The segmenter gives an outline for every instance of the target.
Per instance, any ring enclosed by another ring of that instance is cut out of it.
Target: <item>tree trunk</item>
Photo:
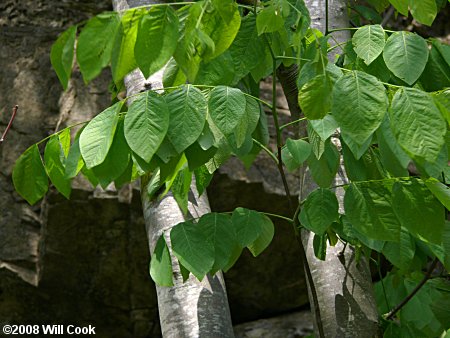
[[[348,246],[344,249],[343,243],[339,242],[333,247],[328,245],[325,262],[315,258],[313,246],[314,233],[303,230],[301,234],[309,268],[311,272],[313,285],[309,285],[309,295],[312,312],[320,314],[320,318],[315,317],[315,329],[317,337],[378,337],[378,316],[370,272],[367,261],[363,256],[357,263],[354,249]],[[324,32],[328,29],[348,27],[348,21],[346,4],[345,0],[328,0],[328,28],[326,22],[325,0],[306,0],[305,2],[310,12],[312,21],[311,26]],[[294,80],[298,71],[296,66],[292,66],[287,69],[282,68],[277,72],[288,100],[293,120],[297,119],[300,111],[297,101],[298,91]],[[309,193],[317,187],[308,172],[303,169],[300,174],[300,200],[304,199]],[[341,43],[347,41],[350,37],[348,30],[334,33],[330,43]],[[347,181],[342,165],[336,180],[336,186]],[[311,287],[315,289],[317,295],[318,311],[315,310]],[[337,194],[342,210],[344,192],[342,188]],[[330,62],[334,61],[336,53],[342,53],[342,49],[336,48],[330,56]],[[301,136],[305,136],[306,128],[302,126],[300,132]]]
[[[234,337],[224,280],[220,271],[214,276],[207,275],[200,283],[192,274],[184,284],[177,260],[172,254],[173,271],[175,282],[173,287],[157,287],[158,304],[162,333],[164,337]],[[141,186],[141,196],[148,239],[151,254],[154,250],[158,238],[164,231],[166,241],[170,248],[170,240],[169,231],[175,225],[186,220],[173,196],[169,193],[161,200],[149,200],[146,181],[142,179]],[[136,93],[145,90],[145,84],[150,84],[152,88],[162,88],[162,70],[156,73],[146,80],[138,69],[126,76],[125,81],[128,96]],[[199,196],[193,179],[187,213],[196,218],[211,211],[206,193]],[[155,3],[161,3],[166,1],[132,0],[113,0],[114,10],[120,10]]]

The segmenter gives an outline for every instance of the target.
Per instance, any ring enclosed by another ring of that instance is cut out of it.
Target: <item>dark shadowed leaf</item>
[[[231,258],[234,249],[238,244],[235,231],[229,215],[214,213],[210,213],[201,217],[197,225],[202,229],[208,240],[213,244],[215,252],[215,260],[210,272],[214,274],[218,271],[223,269],[227,265]]]
[[[54,69],[62,85],[64,90],[67,90],[68,82],[70,78],[72,68],[74,53],[74,49],[77,26],[72,26],[60,35],[56,41],[52,46],[50,56],[51,62]]]
[[[402,225],[418,238],[437,244],[441,244],[445,225],[444,220],[444,208],[434,196],[427,188],[423,182],[416,179],[404,182],[396,182],[393,187],[393,199],[394,211]]]
[[[308,160],[308,162],[311,172],[311,174],[314,180],[320,187],[325,188],[329,187],[333,181],[336,175],[339,166],[340,160],[340,156],[338,151],[335,145],[328,141],[325,143],[323,155],[318,160],[315,154],[311,154]]]
[[[206,274],[211,270],[215,260],[215,252],[213,244],[208,240],[206,235],[203,231],[203,228],[189,221],[180,223],[173,227],[170,234],[173,252],[182,264],[197,277],[197,279],[202,280]]]

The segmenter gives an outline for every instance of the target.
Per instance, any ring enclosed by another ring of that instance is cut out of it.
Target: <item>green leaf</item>
[[[441,114],[430,95],[420,90],[413,88],[401,88],[395,94],[389,110],[391,127],[394,134],[398,142],[408,155],[415,159],[423,160],[434,163],[445,142],[446,124]]]
[[[236,1],[231,0],[212,0],[212,5],[215,10],[203,16],[201,23],[202,28],[214,42],[214,49],[213,53],[205,55],[205,60],[208,61],[218,56],[224,52],[229,48],[236,36],[239,30],[241,22],[241,18]]]
[[[91,120],[87,126],[85,127],[80,136],[80,151],[88,169],[100,164],[104,161],[106,157],[113,140],[119,118],[119,114],[124,103],[122,100],[112,106],[106,109]]]
[[[314,236],[313,243],[313,247],[315,256],[320,260],[325,261],[326,257],[327,241],[327,236],[325,235],[319,235],[315,234]]]
[[[258,212],[251,210],[243,208],[236,208],[232,215],[232,222],[236,232],[237,238],[242,248],[251,245],[260,235],[262,231],[263,223],[266,222],[264,216]]]
[[[186,155],[182,154],[170,160],[167,164],[163,163],[160,163],[160,183],[166,183],[166,188],[161,195],[162,196],[166,195],[172,187],[173,184],[178,176],[179,171],[185,168],[185,165],[187,161],[185,156]],[[155,158],[156,161],[159,158]]]
[[[192,272],[197,279],[201,281],[204,277],[211,269],[215,260],[215,250],[213,245],[207,238],[203,231],[203,228],[189,221],[178,224],[172,228],[170,235],[172,246],[172,251],[178,259],[188,270]]]
[[[73,178],[78,175],[78,174],[83,166],[84,166],[84,162],[81,156],[81,154],[79,142],[79,137],[77,137],[70,148],[69,153],[66,159],[65,164],[65,177],[69,179],[69,178]]]
[[[420,239],[437,244],[442,244],[442,237],[445,225],[444,220],[444,208],[429,191],[423,182],[415,179],[405,182],[396,182],[393,187],[392,199],[395,206],[394,210],[402,226],[408,229],[412,234]]]
[[[180,264],[182,263],[178,261],[180,268],[180,272],[182,276],[183,280],[183,283],[187,281],[188,280],[190,276],[190,272],[187,268],[182,265],[184,264]]]
[[[198,225],[206,236],[208,241],[213,245],[215,253],[215,259],[212,267],[210,273],[214,274],[225,267],[231,258],[233,251],[238,244],[232,222],[230,216],[216,213],[209,213],[201,217],[198,223]]]
[[[276,7],[272,5],[269,5],[259,12],[256,19],[256,24],[258,35],[265,33],[270,33],[278,31],[284,28],[284,20],[281,11],[278,11]]]
[[[315,154],[311,154],[308,160],[308,162],[311,172],[311,174],[314,180],[320,187],[325,188],[329,187],[333,181],[336,175],[339,165],[340,161],[340,157],[339,152],[334,144],[329,141],[325,143],[323,155],[318,160]]]
[[[217,86],[210,93],[208,105],[210,115],[213,121],[220,131],[225,135],[229,135],[233,133],[239,122],[245,113],[246,105],[246,99],[243,93],[239,90],[240,89],[222,86]]]
[[[380,159],[384,167],[392,174],[399,177],[409,176],[407,169],[408,165],[411,161],[408,155],[405,153],[396,140],[391,129],[390,125],[390,121],[387,114],[380,127],[377,132],[378,148],[379,146],[380,154],[381,158]]]
[[[231,85],[236,83],[235,78],[234,61],[229,51],[229,49],[215,58],[208,62],[202,61],[194,83],[196,84],[213,86],[220,85]]]
[[[37,145],[35,144],[23,153],[16,162],[12,174],[13,182],[16,190],[29,204],[33,205],[44,196],[48,189],[48,181],[47,176]]]
[[[431,26],[437,14],[436,0],[409,0],[409,5],[411,13],[414,19],[421,23],[426,25]]]
[[[131,105],[125,119],[125,137],[131,149],[146,162],[149,162],[162,142],[168,130],[169,124],[169,111],[168,106],[164,98],[152,91],[148,91],[137,98]]]
[[[355,60],[353,69],[360,70],[376,77],[381,81],[385,82],[389,82],[391,78],[391,72],[387,67],[384,60],[382,55],[379,55],[368,67],[362,59],[358,58]]]
[[[192,173],[190,172],[188,166],[178,172],[177,176],[173,182],[171,189],[174,197],[177,203],[184,215],[186,215],[188,211],[188,194],[190,190],[191,181],[192,177]]]
[[[400,231],[400,223],[393,211],[391,197],[390,187],[382,182],[378,182],[351,184],[346,191],[344,199],[344,204],[346,215],[353,226],[362,234],[376,240],[395,241],[399,241]]]
[[[271,220],[265,215],[261,215],[261,222],[260,220],[261,230],[260,234],[255,241],[247,246],[252,255],[256,257],[264,251],[269,245],[272,241],[274,234],[274,226]]]
[[[179,23],[178,18],[174,10],[171,6],[153,6],[148,13],[143,16],[139,24],[139,28],[137,34],[136,43],[134,47],[134,54],[136,61],[144,76],[147,78],[163,67],[169,60],[176,50],[179,35],[178,30]]]
[[[52,46],[50,54],[51,63],[65,91],[67,88],[71,73],[73,61],[75,40],[77,30],[77,26],[72,26],[61,34],[56,41]]]
[[[233,59],[236,76],[239,79],[243,77],[256,67],[255,60],[260,60],[265,58],[265,47],[264,40],[258,37],[258,35],[255,22],[256,22],[255,16],[253,14],[249,14],[242,19],[241,26],[234,41],[230,47],[229,51]]]
[[[244,113],[241,118],[234,132],[237,147],[241,147],[244,143],[247,138],[252,136],[251,135],[255,130],[258,124],[260,116],[261,107],[259,103],[254,99],[246,95],[246,105]]]
[[[208,170],[205,165],[202,166],[194,170],[196,186],[199,196],[200,196],[204,193],[210,182],[213,176]]]
[[[323,153],[325,150],[325,142],[313,128],[309,120],[308,123],[307,128],[308,136],[308,140],[312,147],[312,151],[317,159],[321,158]]]
[[[228,49],[235,37],[239,29],[240,23],[240,15],[236,4],[230,0],[226,0],[226,3],[220,4],[216,1],[212,2],[198,2],[189,7],[189,14],[184,25],[184,33],[179,42],[176,50],[174,56],[176,60],[187,76],[190,82],[194,82],[202,59],[208,62],[223,53]],[[227,5],[233,7],[232,11],[227,10],[227,16],[220,9]],[[232,17],[228,16],[232,12]]]
[[[333,89],[333,85],[330,76],[327,74],[322,74],[317,76],[316,76],[305,84],[299,91],[298,100],[304,114],[310,120],[321,119],[325,117],[331,108],[331,94]]]
[[[71,141],[71,131],[69,127],[68,127],[59,132],[58,134],[59,142],[62,150],[62,154],[61,159],[62,163],[65,164],[66,158],[68,155],[70,149]]]
[[[415,254],[416,248],[414,239],[404,227],[401,227],[399,242],[386,242],[382,250],[383,255],[395,266],[398,268],[406,271],[411,265]]]
[[[328,114],[322,119],[318,120],[310,120],[309,122],[314,130],[320,137],[323,141],[326,141],[335,131],[338,127],[338,125],[336,121],[332,115]]]
[[[137,67],[134,52],[139,22],[144,12],[141,8],[136,10],[127,10],[121,19],[121,24],[118,31],[114,47],[112,51],[111,69],[113,78],[115,83],[120,85],[120,81],[129,73]]]
[[[207,111],[207,102],[202,92],[197,88],[190,85],[186,85],[182,89],[174,91],[166,96],[166,100],[170,114],[169,128],[167,134],[170,141],[178,153],[181,153],[198,139],[202,132],[205,124]]]
[[[432,45],[430,52],[428,61],[426,65],[425,69],[420,78],[420,82],[423,86],[425,90],[430,91],[437,91],[450,86],[450,63],[447,62],[443,53],[445,53],[445,49],[449,50],[450,54],[450,46],[445,45],[441,44],[438,40],[433,40]]]
[[[88,22],[79,35],[76,52],[77,56],[77,61],[84,80],[87,83],[99,75],[102,69],[108,65],[111,59],[112,50],[115,42],[115,38],[120,28],[120,21],[118,13],[114,12],[105,12],[89,20]]]
[[[119,177],[114,180],[114,185],[117,190],[121,189],[124,185],[133,181],[139,177],[136,166],[134,165],[133,161],[129,161],[128,164],[127,168],[125,170]]]
[[[360,159],[356,159],[352,152],[348,147],[345,142],[342,142],[342,151],[345,169],[348,178],[352,181],[362,181],[378,179],[382,179],[383,177],[380,173],[381,163],[379,163],[378,153],[375,152],[375,150],[370,150],[363,154]]]
[[[336,83],[333,92],[333,98],[332,113],[344,133],[359,146],[362,146],[380,125],[387,110],[388,101],[384,87],[380,81],[374,77],[365,73],[359,71],[355,71],[342,76]]]
[[[127,168],[130,160],[130,151],[124,135],[124,123],[122,118],[117,125],[117,126],[114,138],[105,160],[99,165],[92,168],[93,173],[98,179],[102,187],[105,188],[113,181],[121,176]]]
[[[450,125],[450,90],[445,90],[445,91],[438,93],[433,93],[433,98],[435,102],[436,105],[441,112],[441,113],[447,121],[448,125]]]
[[[176,62],[175,59],[172,58],[167,64],[164,70],[163,79],[163,84],[164,88],[173,87],[179,86],[185,84],[187,79],[185,74],[182,71]],[[169,92],[174,89],[168,89],[165,91]]]
[[[89,169],[85,166],[83,166],[81,170],[81,171],[83,175],[89,182],[92,186],[94,188],[96,188],[99,182],[98,181],[98,180],[93,173],[92,170]]]
[[[356,53],[367,65],[371,64],[383,51],[385,44],[385,34],[384,30],[381,25],[367,25],[358,29],[353,36],[352,39],[353,46]]]
[[[396,76],[410,85],[415,83],[422,73],[426,65],[428,58],[428,47],[426,41],[421,37],[413,33],[401,31],[403,32],[394,32],[388,39],[384,48],[383,55],[384,61],[391,72]]]
[[[68,199],[70,198],[71,190],[71,184],[70,179],[67,179],[65,175],[65,169],[60,157],[64,158],[64,154],[60,143],[58,135],[53,135],[49,140],[45,148],[44,158],[45,162],[45,168],[48,175],[51,181],[60,193]]]
[[[428,188],[439,201],[449,210],[450,210],[450,188],[437,180],[433,178],[430,178],[424,182],[425,184]]]
[[[205,150],[200,146],[198,142],[194,142],[192,145],[185,150],[185,155],[187,159],[189,168],[192,171],[200,167],[207,162],[214,156],[217,151],[217,147],[211,147]]]
[[[308,159],[311,154],[312,149],[311,145],[307,142],[303,140],[293,140],[288,138],[286,142],[286,147],[282,149],[282,156],[283,162],[286,166],[288,170],[292,172],[302,165],[302,163]]]
[[[308,196],[301,210],[299,217],[300,223],[307,229],[319,235],[324,235],[331,224],[339,218],[338,210],[339,208],[338,202],[335,194],[328,189],[319,188],[315,190],[310,194]]]
[[[359,160],[367,151],[369,147],[372,143],[372,135],[362,144],[361,145],[355,142],[350,136],[343,132],[341,132],[341,140],[346,144],[353,154],[356,160]]]
[[[173,282],[173,275],[172,264],[169,249],[164,238],[164,234],[162,234],[158,240],[154,251],[151,258],[150,267],[150,274],[155,283],[160,286],[165,286],[169,287],[174,285]]]
[[[409,0],[389,0],[389,1],[399,13],[405,16],[408,16],[408,4]]]

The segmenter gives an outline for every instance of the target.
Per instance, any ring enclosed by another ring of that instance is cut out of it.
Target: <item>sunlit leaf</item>
[[[26,150],[18,159],[15,164],[12,175],[14,185],[16,190],[29,204],[33,205],[44,196],[48,189],[48,181],[47,176],[37,145],[35,144]]]
[[[169,124],[169,111],[168,106],[164,98],[152,91],[148,91],[134,100],[125,118],[125,137],[131,149],[145,161],[149,162],[162,142],[168,130]]]

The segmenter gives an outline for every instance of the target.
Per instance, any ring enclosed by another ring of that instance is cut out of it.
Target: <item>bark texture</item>
[[[201,283],[193,275],[184,283],[176,257],[172,254],[172,264],[174,268],[174,276],[175,282],[173,287],[156,287],[157,291],[160,320],[163,337],[234,337],[224,280],[220,271],[214,276],[206,276]],[[154,250],[158,238],[163,232],[170,248],[170,229],[177,224],[189,218],[197,218],[204,214],[211,212],[206,193],[199,197],[196,189],[194,179],[191,185],[190,198],[188,205],[188,217],[182,213],[176,201],[171,194],[167,194],[162,200],[150,200],[147,193],[147,183],[143,179],[141,184],[143,211],[151,254]],[[147,81],[138,69],[127,75],[124,81],[128,96],[144,91],[148,88],[162,88],[162,70],[154,74]],[[143,5],[151,5],[160,1],[137,1],[114,0],[113,4],[116,11]]]
[[[378,333],[378,316],[370,272],[367,261],[363,257],[357,262],[353,248],[347,246],[346,250],[340,241],[335,247],[328,246],[325,261],[318,260],[315,256],[313,246],[314,233],[302,230],[302,239],[317,295],[322,325],[325,337],[375,337]],[[328,29],[342,27],[348,27],[348,22],[346,4],[345,0],[328,0]],[[306,3],[309,8],[312,20],[312,26],[324,32],[326,28],[325,11],[325,0],[307,0]],[[306,172],[302,175],[301,190],[301,199],[305,198],[307,194],[316,188],[310,175]],[[339,43],[347,41],[350,37],[347,31],[333,33],[332,42]],[[347,181],[342,164],[334,184],[338,185]],[[344,191],[337,191],[341,209]],[[311,299],[310,291],[310,303],[314,311],[314,303]],[[335,55],[330,55],[330,62],[334,59]],[[317,331],[318,324],[316,321],[315,326]],[[340,53],[340,49],[335,52]]]

